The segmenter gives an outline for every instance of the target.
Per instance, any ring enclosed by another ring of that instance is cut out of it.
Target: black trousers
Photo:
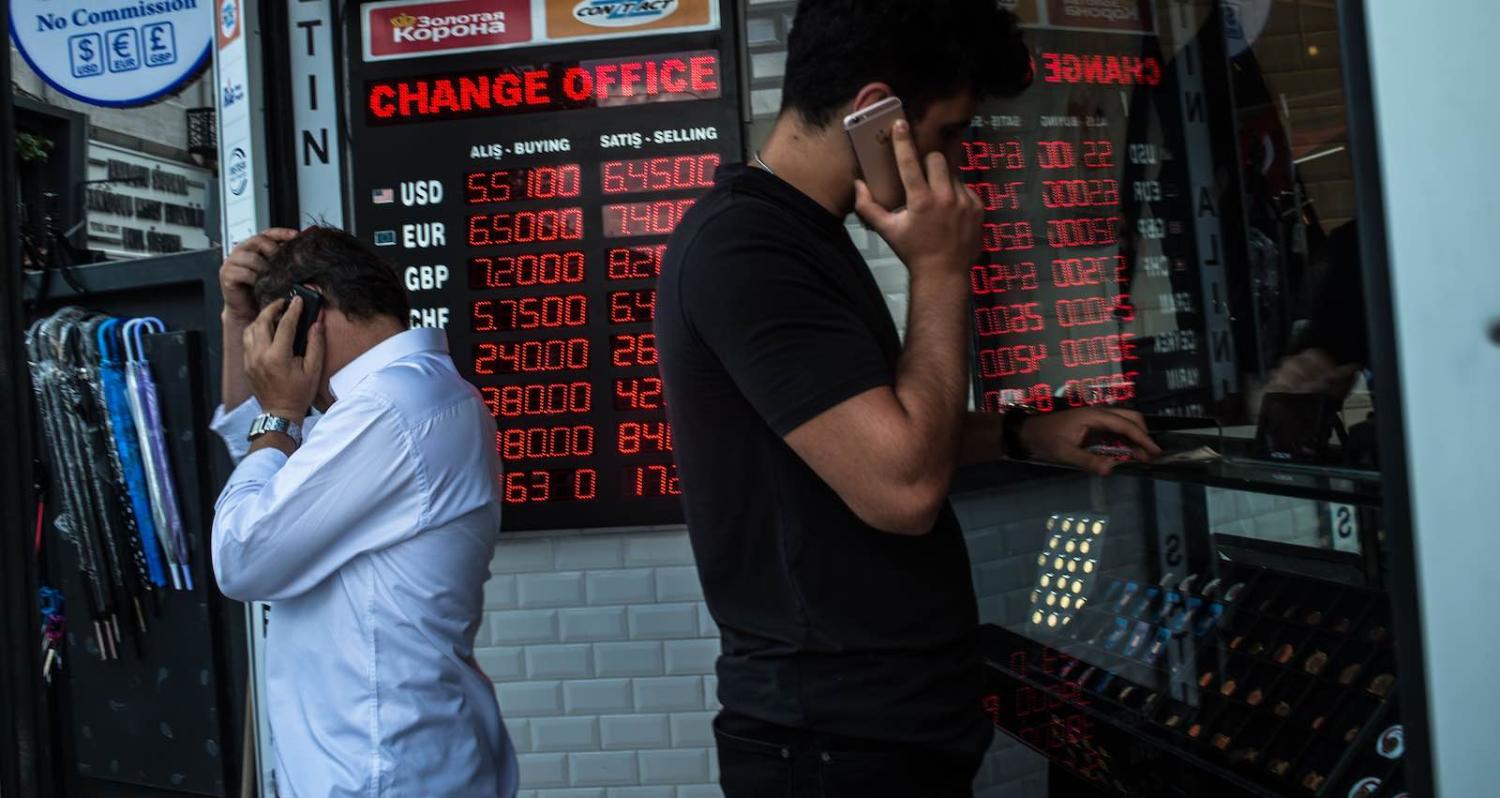
[[[972,798],[972,784],[983,758],[909,748],[777,727],[724,710],[714,722],[720,768],[720,783],[726,798]]]

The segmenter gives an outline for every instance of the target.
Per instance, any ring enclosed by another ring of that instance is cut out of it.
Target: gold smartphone
[[[891,97],[847,116],[844,121],[844,126],[854,148],[862,176],[869,187],[876,202],[888,210],[896,210],[905,206],[905,190],[895,156],[892,138],[894,124],[904,117],[903,103],[899,98]]]

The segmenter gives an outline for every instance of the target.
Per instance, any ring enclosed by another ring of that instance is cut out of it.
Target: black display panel
[[[1031,28],[1025,34],[1034,56],[1035,82],[1021,97],[989,103],[978,119],[959,166],[966,181],[983,200],[986,211],[981,257],[972,270],[976,405],[989,412],[1020,404],[1047,411],[1098,405],[1127,405],[1163,415],[1210,415],[1216,393],[1210,340],[1216,336],[1227,358],[1227,317],[1210,315],[1203,299],[1222,273],[1217,191],[1194,182],[1214,179],[1192,169],[1195,146],[1206,156],[1209,145],[1202,93],[1179,78],[1181,65],[1165,55],[1148,19],[1129,33]]]
[[[728,5],[719,8],[720,30],[366,61],[359,14],[351,14],[345,37],[349,71],[345,77],[351,229],[401,268],[414,303],[412,324],[445,328],[458,369],[478,387],[500,427],[495,444],[503,463],[504,529],[509,531],[638,526],[681,522],[680,494],[652,327],[658,277],[667,238],[688,209],[711,186],[719,165],[742,159],[734,28]]]

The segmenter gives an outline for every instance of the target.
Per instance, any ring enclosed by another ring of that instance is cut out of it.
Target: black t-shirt
[[[718,663],[719,696],[726,709],[769,723],[817,732],[971,754],[983,750],[993,732],[981,708],[983,677],[977,650],[977,611],[965,541],[951,508],[945,508],[930,536],[906,537],[880,532],[862,522],[839,497],[782,439],[796,428],[855,395],[893,383],[902,345],[880,290],[840,219],[788,184],[763,171],[735,165],[721,170],[715,188],[688,213],[669,244],[659,284],[657,335],[689,529],[709,608],[722,631],[723,653]]]

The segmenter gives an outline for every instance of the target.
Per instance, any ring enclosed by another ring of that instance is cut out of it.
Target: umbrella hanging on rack
[[[165,324],[156,318],[144,318],[126,322],[124,330],[128,394],[139,440],[158,536],[166,553],[175,588],[194,590],[191,574],[191,554],[181,517],[162,423],[156,386],[144,350],[142,331],[165,332]]]

